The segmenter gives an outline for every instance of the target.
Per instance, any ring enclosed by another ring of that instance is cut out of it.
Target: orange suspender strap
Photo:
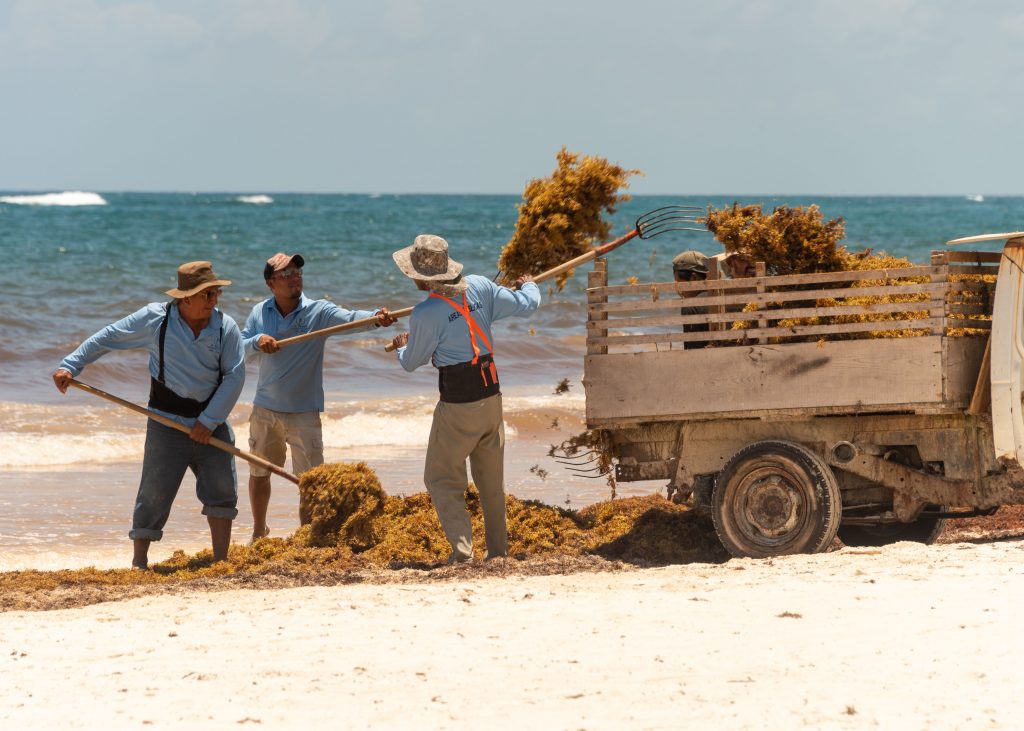
[[[477,363],[480,354],[480,350],[476,340],[477,333],[483,341],[486,347],[493,353],[493,349],[489,341],[483,331],[470,314],[466,301],[465,295],[463,293],[463,303],[461,306],[451,299],[436,293],[430,293],[430,297],[437,298],[445,301],[464,316],[468,325],[474,356],[472,363]]]
[[[433,298],[441,299],[449,304],[465,318],[468,326],[474,356],[471,362],[476,365],[481,352],[476,339],[476,334],[480,337],[493,356],[493,349],[486,335],[470,314],[464,293],[462,297],[463,301],[461,306],[450,298],[432,292],[429,296]],[[492,359],[490,370],[492,383],[497,383],[497,376],[496,367]],[[482,370],[481,375],[486,386],[488,381]]]

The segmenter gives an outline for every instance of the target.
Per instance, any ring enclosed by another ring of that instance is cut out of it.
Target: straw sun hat
[[[458,294],[466,291],[468,285],[461,277],[463,265],[449,257],[447,240],[435,235],[423,234],[416,237],[413,244],[393,253],[393,259],[404,274],[412,279],[427,281],[431,290],[446,294]]]
[[[192,296],[205,289],[215,286],[226,286],[231,284],[231,280],[223,280],[218,278],[213,271],[211,261],[196,261],[183,264],[177,269],[177,276],[178,284],[177,288],[167,290],[166,294],[177,299],[181,299]]]

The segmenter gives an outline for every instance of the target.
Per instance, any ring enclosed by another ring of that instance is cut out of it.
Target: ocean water
[[[0,568],[121,562],[142,451],[144,419],[80,391],[59,395],[49,378],[57,363],[91,333],[148,302],[165,300],[163,291],[173,286],[178,263],[209,258],[220,276],[233,280],[219,306],[241,324],[254,304],[268,294],[261,275],[264,261],[277,250],[304,255],[306,293],[354,308],[403,307],[418,303],[420,295],[394,265],[390,254],[423,232],[443,235],[468,272],[494,276],[499,252],[513,233],[519,196],[391,195],[319,195],[264,192],[214,193],[0,192],[0,332]],[[534,318],[502,320],[495,332],[509,427],[507,483],[513,494],[577,507],[609,496],[603,481],[577,477],[546,457],[548,446],[583,429],[582,358],[585,348],[585,272],[578,272],[560,292],[544,284],[544,303]],[[327,349],[325,436],[329,461],[365,459],[376,469],[389,493],[421,491],[422,456],[436,392],[436,375],[429,367],[408,375],[383,348],[392,331],[334,337]],[[1024,229],[1024,198],[943,197],[836,197],[743,195],[739,196],[635,197],[613,216],[613,238],[631,229],[639,214],[668,204],[724,206],[733,202],[820,206],[825,216],[844,218],[849,248],[883,250],[921,263],[953,237]],[[649,240],[635,240],[609,255],[609,281],[667,281],[672,256],[692,247],[713,255],[722,249],[707,232],[674,232]],[[83,373],[82,380],[136,402],[144,402],[149,388],[143,353],[111,353]],[[187,483],[177,501],[164,543],[167,550],[205,546],[206,528]],[[294,527],[295,489],[276,482],[271,518],[284,534]],[[242,448],[256,375],[251,368],[246,388],[231,420]],[[246,466],[240,462],[240,514],[236,537],[242,537],[249,517],[245,492]],[[570,393],[555,396],[554,386],[568,377]],[[650,487],[621,486],[623,490],[650,491]],[[550,473],[543,480],[534,466]]]

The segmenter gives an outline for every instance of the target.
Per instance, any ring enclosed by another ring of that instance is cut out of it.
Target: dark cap
[[[692,250],[679,253],[672,261],[674,272],[683,271],[689,271],[704,274],[708,274],[708,257],[697,251]]]
[[[293,263],[300,268],[304,266],[304,258],[299,254],[295,254],[289,255],[279,252],[267,260],[264,269],[264,279],[269,281],[275,272],[284,270]]]

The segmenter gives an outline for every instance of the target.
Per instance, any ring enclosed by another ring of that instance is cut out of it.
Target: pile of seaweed
[[[412,568],[430,573],[452,571],[445,565],[450,549],[426,492],[404,497],[386,495],[373,471],[364,463],[325,464],[303,473],[300,479],[301,498],[311,507],[312,521],[288,538],[263,538],[249,546],[232,544],[227,561],[214,563],[209,549],[190,555],[180,551],[147,571],[84,569],[46,572],[20,571],[0,574],[0,609],[39,608],[81,605],[144,593],[149,587],[232,588],[240,586],[317,585],[371,580],[387,581]],[[654,494],[646,497],[611,500],[576,511],[506,496],[510,558],[474,563],[482,569],[492,564],[505,573],[516,573],[520,564],[524,573],[569,572],[575,570],[602,570],[602,563],[621,562],[642,566],[728,560],[709,520]],[[467,485],[467,503],[473,525],[475,555],[484,556],[482,517],[476,488]]]
[[[870,250],[852,251],[838,243],[846,236],[843,218],[825,219],[818,206],[798,207],[778,206],[767,214],[759,204],[741,206],[736,202],[719,210],[709,206],[703,222],[728,252],[740,253],[750,260],[764,262],[769,275],[802,274],[824,272],[889,270],[915,266],[909,259]],[[864,322],[879,322],[924,319],[929,317],[927,293],[909,293],[845,297],[842,302],[832,298],[820,298],[815,301],[815,307],[834,307],[841,304],[865,306],[865,313],[779,320],[776,327]],[[976,306],[983,313],[966,315],[965,319],[989,320],[995,283],[994,275],[952,275],[952,281],[975,281],[984,284],[979,290],[958,293],[956,305]],[[849,339],[923,336],[927,330],[894,329],[832,334],[827,339]],[[909,284],[926,282],[928,277],[898,277],[878,280],[859,280],[838,285],[853,288],[865,288],[888,284]],[[868,306],[880,303],[907,303],[908,310],[896,312],[868,312]],[[948,327],[945,334],[953,336],[984,335],[985,329]],[[731,325],[735,331],[757,327],[753,321],[737,321]],[[769,303],[764,309],[777,309],[793,305]],[[756,311],[758,306],[750,306],[744,311]],[[812,288],[821,289],[824,285],[816,284]],[[919,302],[921,309],[912,309]]]
[[[643,174],[638,170],[624,168],[603,158],[568,152],[564,146],[557,154],[558,166],[550,177],[530,180],[525,189],[514,234],[503,249],[498,262],[502,283],[509,286],[522,274],[538,274],[590,251],[597,240],[608,240],[611,225],[603,220],[602,213],[614,214],[617,204],[627,201],[631,197],[618,191],[627,186],[630,175]],[[556,282],[560,290],[572,271],[557,277]]]

